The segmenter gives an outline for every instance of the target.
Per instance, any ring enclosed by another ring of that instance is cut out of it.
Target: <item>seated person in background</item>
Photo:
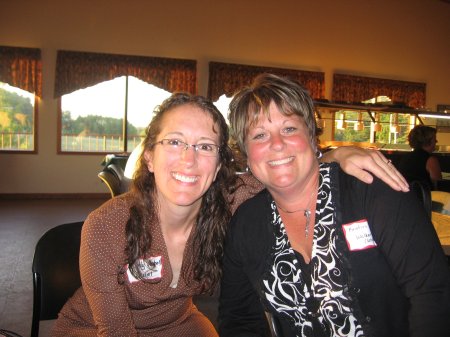
[[[419,181],[427,183],[432,190],[436,189],[437,181],[442,179],[442,174],[438,158],[430,154],[435,151],[437,142],[436,135],[436,129],[432,127],[423,125],[416,125],[410,132],[408,136],[408,142],[413,151],[404,156],[400,162],[398,170],[404,175],[408,182]]]
[[[370,184],[365,184],[344,173],[337,165],[319,162],[315,133],[316,129],[312,99],[304,89],[295,82],[270,74],[264,74],[255,78],[253,85],[243,89],[234,96],[230,104],[230,125],[241,151],[246,157],[249,170],[266,187],[260,193],[243,203],[234,214],[226,236],[219,308],[219,333],[221,337],[261,337],[270,336],[265,314],[275,318],[284,337],[316,336],[437,337],[450,336],[450,271],[435,231],[429,219],[413,193],[397,193],[377,178]]]

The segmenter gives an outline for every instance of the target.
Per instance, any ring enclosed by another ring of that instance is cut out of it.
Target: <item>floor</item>
[[[39,238],[49,229],[59,224],[84,220],[89,212],[96,208],[106,200],[104,199],[80,199],[46,200],[39,199],[35,200],[0,200],[0,317],[0,329],[5,329],[13,331],[24,337],[30,336],[32,312],[32,288],[31,265],[35,246]],[[45,321],[41,323],[40,332],[40,337],[47,337],[53,321]]]

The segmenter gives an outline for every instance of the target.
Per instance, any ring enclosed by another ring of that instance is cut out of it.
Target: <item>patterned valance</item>
[[[272,73],[281,76],[287,77],[298,82],[304,86],[314,99],[324,98],[325,90],[324,72],[316,72],[279,68],[234,64],[214,62],[209,62],[209,69],[208,97],[213,101],[215,101],[223,94],[230,97],[238,90],[245,86],[250,85],[255,77],[262,73]]]
[[[352,103],[361,102],[379,96],[388,96],[394,102],[401,102],[412,108],[420,108],[426,106],[426,84],[422,83],[402,81],[386,79],[340,74],[334,74],[333,81],[332,100]]]
[[[57,54],[55,88],[54,94],[55,98],[72,92],[79,89],[86,88],[93,85],[122,76],[133,76],[167,91],[171,92],[178,91],[188,92],[193,94],[197,94],[196,64],[196,60],[189,60],[165,58],[124,55],[67,51],[59,50]]]
[[[42,70],[41,53],[40,49],[32,48],[16,47],[0,46],[0,81],[34,94],[37,96],[42,97]]]

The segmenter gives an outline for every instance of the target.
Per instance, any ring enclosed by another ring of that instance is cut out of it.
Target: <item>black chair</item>
[[[128,191],[131,183],[131,179],[125,177],[123,168],[116,164],[107,164],[101,172],[98,173],[98,177],[106,184],[110,192],[112,197],[119,195]]]
[[[213,295],[203,294],[194,296],[193,301],[199,311],[203,313],[211,322],[216,329],[218,329],[218,316],[219,296],[219,292],[220,291],[216,290]]]
[[[266,317],[268,321],[269,326],[272,337],[282,337],[283,335],[282,331],[281,324],[277,316],[275,316],[270,313],[266,311]]]
[[[410,188],[416,195],[423,205],[427,214],[428,214],[431,219],[432,205],[431,187],[425,182],[419,181],[412,181],[410,184]]]
[[[12,331],[8,330],[0,329],[0,337],[22,337],[22,336]]]
[[[60,310],[65,303],[81,285],[79,266],[79,256],[82,222],[75,222],[73,223],[63,224],[49,230],[41,237],[36,245],[32,267],[33,283],[33,312],[31,332],[31,337],[37,337],[39,333],[40,320],[49,320],[56,319]]]

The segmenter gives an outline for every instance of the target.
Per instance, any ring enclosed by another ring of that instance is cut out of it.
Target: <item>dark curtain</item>
[[[189,60],[165,58],[96,53],[67,51],[59,50],[57,54],[55,88],[54,93],[55,99],[79,89],[86,88],[93,85],[122,76],[133,76],[167,91],[172,92],[179,91],[188,92],[193,94],[197,94],[196,64],[196,60]]]
[[[250,85],[255,77],[259,74],[264,73],[272,73],[281,76],[287,77],[300,83],[306,88],[314,99],[319,99],[324,98],[325,93],[324,72],[318,72],[306,71],[287,69],[245,65],[214,62],[209,62],[209,69],[208,96],[212,101],[216,101],[223,94],[230,97],[238,90],[245,86]]]
[[[416,108],[423,108],[426,104],[426,84],[422,83],[402,81],[358,76],[341,74],[334,74],[333,81],[332,100],[341,102],[352,103],[358,103],[379,96],[388,96],[392,101],[405,104],[409,107]]]
[[[40,49],[19,47],[0,46],[0,81],[34,94],[39,97],[42,97],[42,68],[41,53]]]

